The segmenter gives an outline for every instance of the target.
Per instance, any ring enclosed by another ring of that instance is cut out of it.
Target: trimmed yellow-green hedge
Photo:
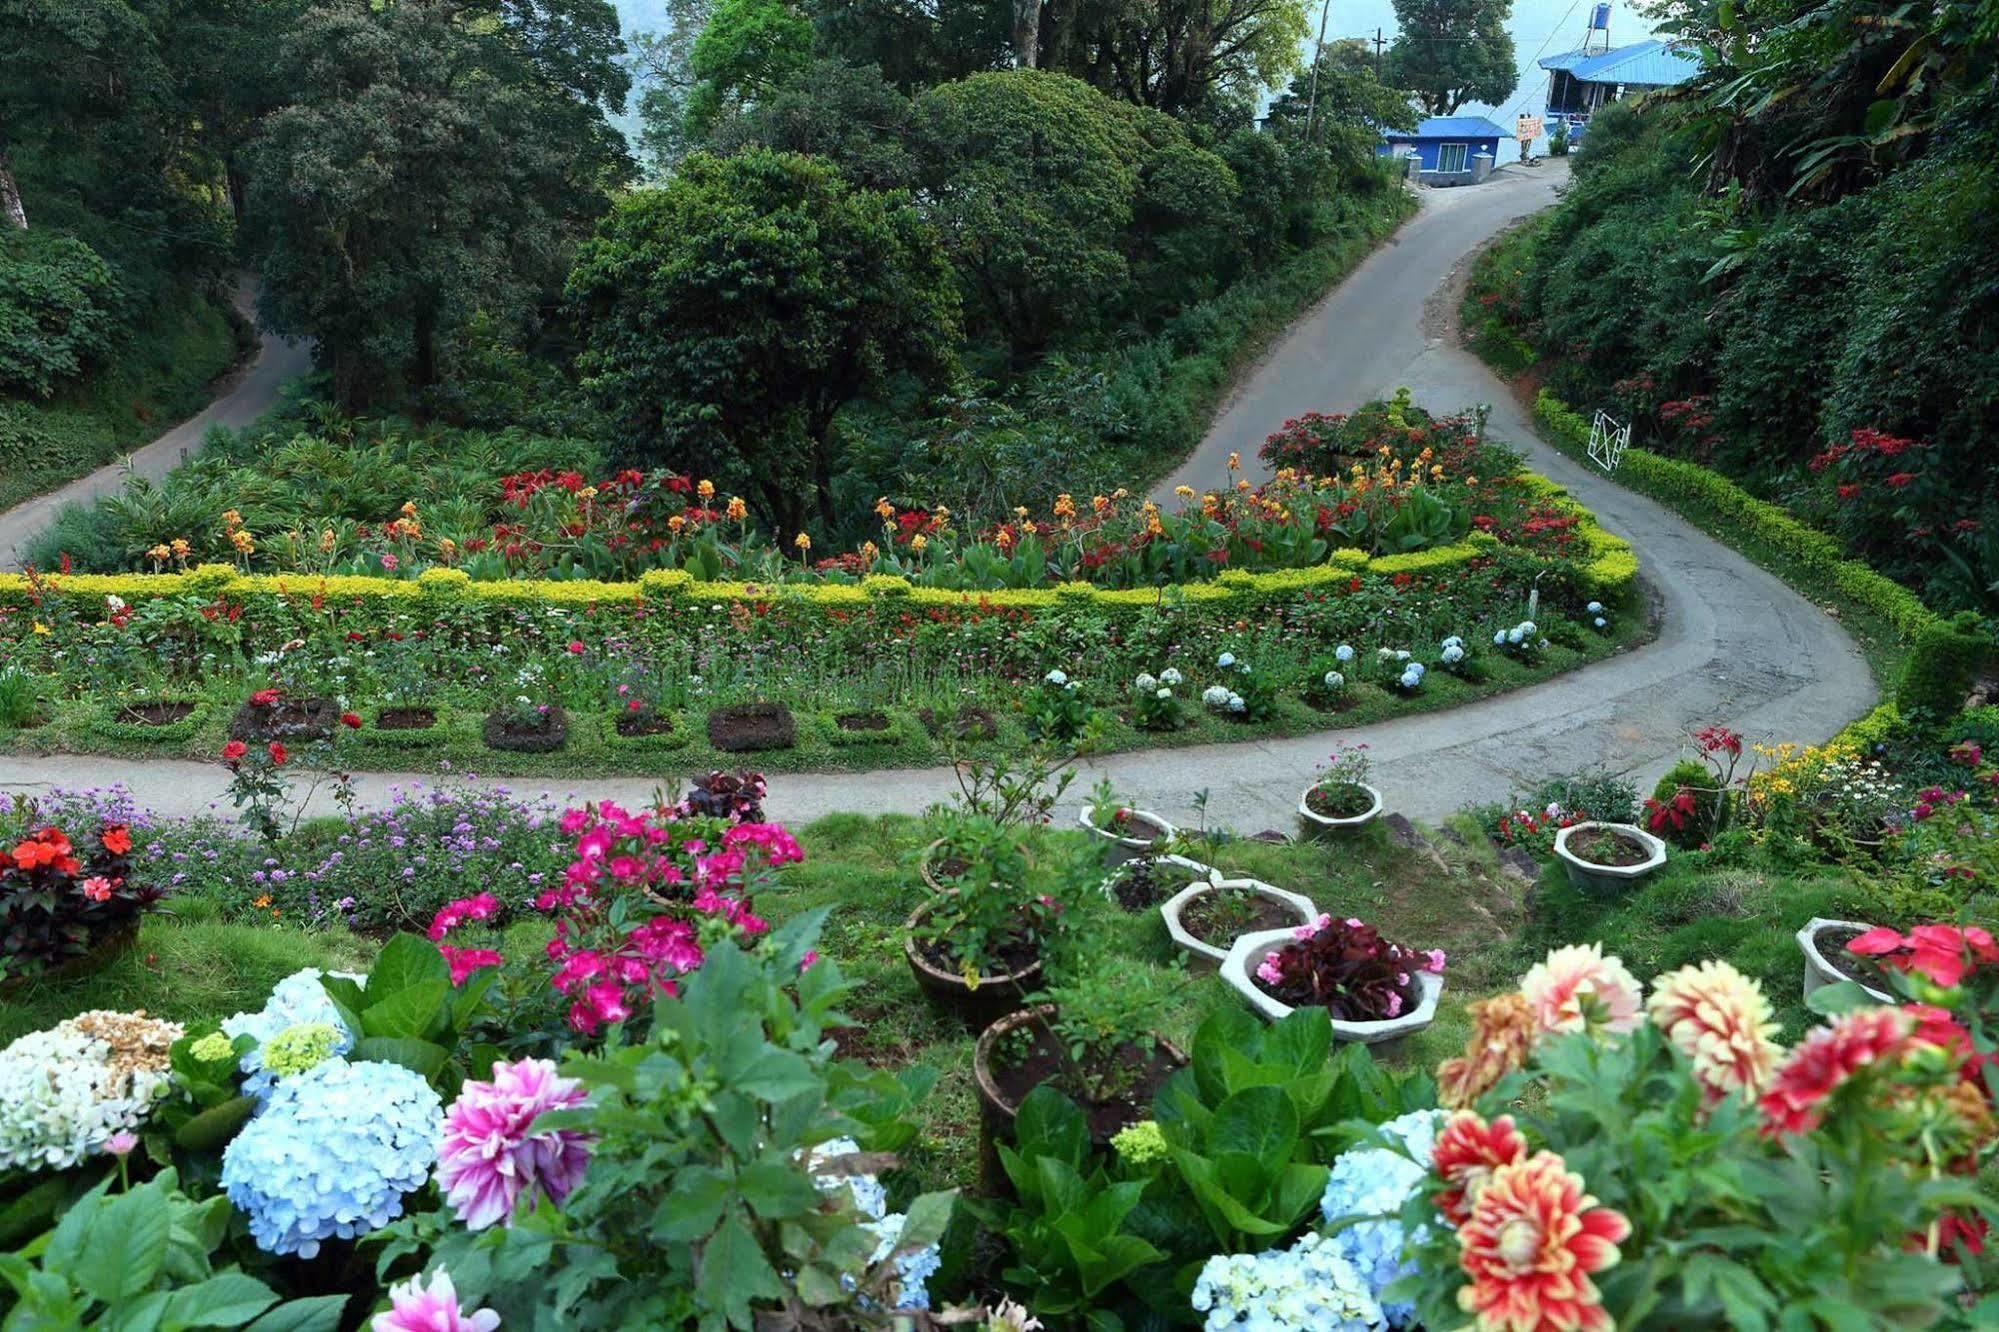
[[[57,580],[64,597],[117,597],[128,603],[187,594],[234,599],[255,596],[306,597],[416,604],[435,598],[576,608],[656,600],[700,602],[783,601],[835,610],[864,607],[881,598],[905,599],[913,607],[982,607],[1029,610],[1076,604],[1137,608],[1159,604],[1162,598],[1193,604],[1296,594],[1326,588],[1362,573],[1384,576],[1440,574],[1503,549],[1496,539],[1476,531],[1464,542],[1409,554],[1375,556],[1353,549],[1336,550],[1322,566],[1255,573],[1229,569],[1213,580],[1165,588],[1107,589],[1078,581],[1045,588],[962,592],[916,586],[898,576],[874,575],[850,584],[760,584],[698,581],[683,570],[652,570],[633,582],[526,580],[474,582],[463,571],[433,567],[412,580],[352,575],[248,575],[228,565],[203,565],[181,573],[72,574]],[[1528,484],[1555,509],[1578,519],[1574,530],[1585,554],[1578,567],[1579,589],[1590,596],[1616,601],[1626,600],[1636,582],[1637,559],[1626,542],[1602,529],[1588,511],[1547,478],[1529,475]],[[0,604],[24,605],[33,589],[26,575],[0,574]]]

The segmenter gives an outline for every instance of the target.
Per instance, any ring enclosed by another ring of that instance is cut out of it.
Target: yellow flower
[[[247,555],[255,551],[255,543],[250,534],[245,530],[238,529],[232,532],[230,536],[231,544],[237,552]]]
[[[598,493],[597,488],[593,486],[586,486],[577,492],[580,500],[587,501],[593,499]]]
[[[1191,486],[1181,485],[1175,488],[1175,495],[1183,499],[1193,499],[1196,493]]]
[[[1235,471],[1240,469],[1240,453],[1237,451],[1231,451],[1227,460],[1227,469],[1231,471]]]
[[[951,515],[951,510],[947,507],[940,505],[935,508],[933,515],[937,523],[941,525],[947,522]]]
[[[50,635],[50,630],[47,625],[37,620],[32,623],[32,631],[35,635],[42,636]]]
[[[731,497],[727,506],[726,513],[728,519],[739,522],[745,520],[747,516],[747,508],[745,502],[739,497]]]
[[[414,501],[405,501],[398,511],[406,518],[415,518],[417,513],[417,507]]]
[[[811,541],[808,535],[803,532],[799,532],[794,540],[794,544],[797,549],[802,552],[808,552],[811,548]]]
[[[885,496],[879,499],[874,510],[878,516],[886,522],[893,520],[895,513],[894,507]]]
[[[1129,493],[1127,489],[1121,487],[1113,491],[1111,498],[1114,500],[1122,500],[1128,497]]]
[[[1053,509],[1055,516],[1066,520],[1074,517],[1076,513],[1074,501],[1071,495],[1067,493],[1062,493],[1057,496]]]
[[[682,515],[674,514],[668,520],[667,525],[670,531],[676,534],[680,533],[685,526],[686,520]]]
[[[707,479],[703,479],[697,483],[697,493],[702,500],[711,500],[716,492],[713,482]]]
[[[1029,509],[1025,506],[1017,506],[1014,511],[1016,518],[1025,521],[1029,516]]]
[[[1240,492],[1248,492],[1251,488],[1249,481],[1246,479],[1239,479],[1236,483],[1236,489]]]
[[[189,542],[181,538],[174,538],[170,544],[172,552],[176,557],[185,557],[190,553],[191,549]]]
[[[1468,486],[1475,487],[1479,484],[1479,478],[1475,475],[1471,475],[1466,478],[1466,483]]]
[[[925,535],[919,532],[912,537],[911,544],[912,550],[919,553],[926,549],[928,543]]]
[[[865,541],[860,548],[860,553],[864,559],[871,564],[875,561],[879,554],[879,548],[871,541]]]
[[[1104,513],[1108,508],[1110,504],[1110,500],[1105,496],[1101,495],[1097,495],[1092,498],[1092,505],[1094,510],[1099,514]]]

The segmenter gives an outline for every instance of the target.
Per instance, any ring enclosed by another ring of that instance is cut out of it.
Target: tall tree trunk
[[[225,165],[226,184],[233,218],[239,233],[245,220],[247,183],[245,175],[237,159],[232,155]]]
[[[8,142],[4,127],[0,127],[0,220],[23,232],[29,229],[22,198],[12,168]]]
[[[1013,40],[1016,64],[1020,68],[1036,68],[1038,62],[1041,18],[1041,0],[1013,0]]]

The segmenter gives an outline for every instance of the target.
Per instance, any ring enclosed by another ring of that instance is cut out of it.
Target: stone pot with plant
[[[1078,825],[1109,846],[1112,861],[1124,861],[1149,852],[1173,839],[1176,833],[1174,826],[1159,815],[1133,807],[1119,798],[1107,778],[1096,786],[1078,814]]]
[[[1297,1009],[1324,1008],[1336,1039],[1376,1045],[1410,1035],[1432,1024],[1442,989],[1446,958],[1442,950],[1418,951],[1384,938],[1376,929],[1353,917],[1342,920],[1324,914],[1296,929],[1255,932],[1237,939],[1221,966],[1222,979],[1241,994],[1264,1018],[1277,1022]]]
[[[987,816],[970,816],[959,826],[964,867],[955,884],[918,907],[907,920],[904,955],[917,984],[932,1001],[958,1014],[968,1024],[979,1028],[1022,1005],[1028,992],[1041,984],[1044,952],[1061,927],[1066,908],[1093,878],[1085,861],[1042,846],[1031,850],[1022,829],[1001,824]]]
[[[1100,883],[1100,891],[1128,912],[1143,912],[1157,907],[1191,886],[1213,883],[1221,877],[1218,871],[1196,860],[1177,854],[1145,854],[1115,865]]]
[[[1171,940],[1188,953],[1196,966],[1218,967],[1237,938],[1253,932],[1292,928],[1313,921],[1320,913],[1309,898],[1254,879],[1217,879],[1210,883],[1190,883],[1160,907]]]
[[[1891,984],[1878,963],[1871,957],[1848,952],[1848,947],[1853,941],[1871,933],[1875,927],[1852,921],[1814,917],[1795,936],[1804,959],[1803,997],[1808,1001],[1816,991],[1827,986],[1848,983],[1858,984],[1876,1003],[1893,1004],[1899,1002],[1893,994]]]
[[[1584,820],[1559,830],[1553,845],[1555,856],[1563,862],[1573,885],[1585,892],[1602,894],[1622,891],[1666,864],[1667,846],[1660,838],[1634,825]]]
[[[1383,806],[1381,793],[1368,782],[1371,766],[1365,743],[1337,748],[1312,785],[1302,794],[1297,811],[1303,836],[1321,839],[1360,830],[1380,816]]]

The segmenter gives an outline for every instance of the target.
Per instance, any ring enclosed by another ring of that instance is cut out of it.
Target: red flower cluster
[[[268,687],[254,692],[250,696],[248,702],[252,707],[261,708],[268,708],[276,704],[282,696],[282,691],[275,687]]]
[[[1815,1129],[1823,1119],[1825,1102],[1850,1080],[1873,1065],[1891,1066],[1908,1050],[1915,1025],[1909,1015],[1897,1009],[1875,1008],[1851,1011],[1833,1025],[1816,1029],[1794,1048],[1777,1071],[1774,1084],[1758,1101],[1766,1119],[1765,1134],[1804,1133]]]
[[[58,828],[50,826],[41,829],[15,845],[11,853],[0,849],[0,870],[15,868],[25,872],[46,869],[65,875],[74,875],[82,868],[70,839]]]
[[[1888,927],[1876,927],[1848,943],[1848,952],[1874,958],[1883,966],[1898,972],[1918,974],[1946,990],[1958,986],[1967,974],[1983,966],[1999,965],[1999,945],[1989,931],[1977,926],[1930,924],[1916,926],[1905,936]]]

